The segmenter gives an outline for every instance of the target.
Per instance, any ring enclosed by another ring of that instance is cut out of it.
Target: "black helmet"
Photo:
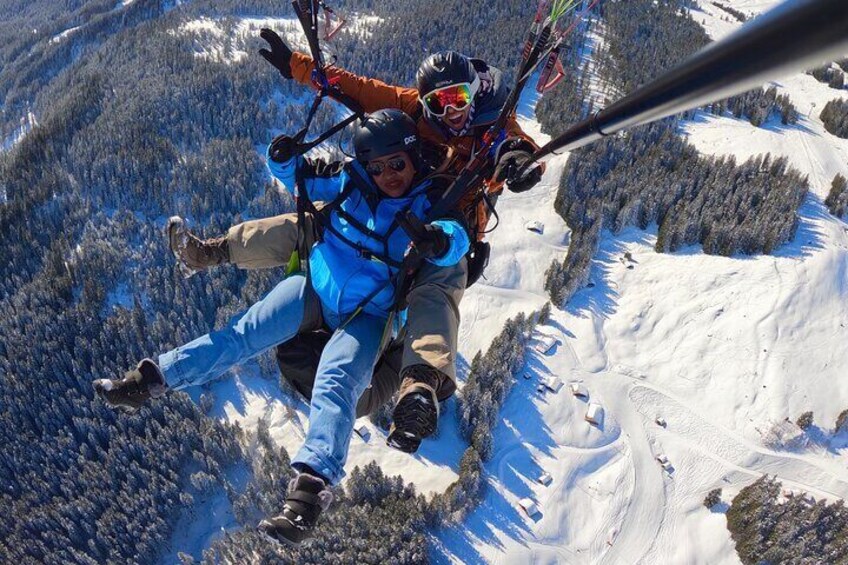
[[[469,58],[455,51],[442,51],[434,54],[425,59],[418,69],[416,78],[419,95],[423,96],[437,89],[456,84],[467,83],[471,85],[472,95],[476,94],[479,88],[480,80],[478,74]]]
[[[356,159],[360,162],[365,163],[371,160],[400,151],[407,151],[415,164],[420,151],[420,144],[416,124],[408,115],[397,109],[383,109],[366,116],[360,123],[353,136],[353,143]]]

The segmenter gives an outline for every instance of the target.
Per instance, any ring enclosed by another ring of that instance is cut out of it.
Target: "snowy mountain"
[[[15,369],[0,376],[0,405],[11,406],[4,428],[24,430],[17,441],[61,446],[54,451],[13,447],[0,460],[16,479],[3,480],[0,501],[34,506],[34,517],[0,521],[0,562],[5,550],[2,535],[28,536],[48,560],[158,555],[163,563],[178,563],[182,552],[197,559],[226,533],[246,531],[236,518],[232,496],[219,485],[191,489],[188,477],[200,468],[210,471],[210,448],[236,436],[211,428],[203,414],[248,431],[247,457],[230,455],[221,472],[235,491],[244,490],[261,423],[275,444],[293,454],[309,426],[307,404],[281,391],[269,359],[239,367],[222,380],[156,409],[155,418],[118,417],[91,400],[90,378],[112,376],[131,359],[206,330],[261,294],[275,274],[247,275],[224,269],[185,281],[177,276],[158,229],[171,212],[192,216],[208,233],[241,218],[279,212],[280,202],[261,194],[265,172],[253,145],[303,117],[304,89],[283,84],[254,56],[259,28],[274,27],[302,51],[306,49],[289,14],[251,5],[220,15],[214,2],[98,2],[98,29],[82,15],[40,31],[41,65],[19,74],[42,79],[50,88],[21,120],[18,107],[0,107],[12,117],[0,136],[0,155],[39,155],[43,123],[74,152],[58,160],[78,166],[79,174],[56,173],[24,195],[0,192],[0,207],[21,215],[14,234],[42,233],[43,262],[22,248],[9,255],[1,305],[14,312],[0,346],[1,366]],[[848,175],[848,142],[827,133],[818,115],[827,102],[847,95],[803,74],[772,83],[798,107],[800,123],[787,127],[698,112],[679,132],[704,155],[785,155],[811,182],[796,237],[771,255],[718,257],[693,246],[668,254],[655,253],[658,227],[604,233],[587,285],[535,332],[495,429],[493,457],[484,466],[484,501],[458,525],[427,533],[432,563],[739,563],[723,514],[734,495],[764,473],[776,476],[787,490],[830,501],[848,496],[848,432],[833,433],[834,421],[848,406],[848,329],[848,224],[832,216],[822,204],[835,174]],[[460,370],[466,376],[475,353],[486,350],[510,318],[546,305],[545,270],[568,251],[572,233],[553,207],[568,154],[550,161],[543,182],[527,194],[504,193],[499,202],[500,225],[489,237],[494,251],[484,279],[467,292],[461,307]],[[346,470],[375,461],[387,475],[399,475],[426,496],[442,493],[456,480],[467,443],[459,433],[457,399],[444,405],[438,433],[412,457],[386,447],[385,434],[366,419],[359,420]],[[716,40],[742,25],[733,10],[750,19],[776,5],[776,0],[736,0],[731,11],[721,2],[698,0],[690,14]],[[350,42],[368,38],[381,25],[392,38],[399,18],[349,13]],[[111,533],[134,541],[132,517],[116,512],[102,478],[108,471],[119,507],[130,508],[148,529],[135,549],[101,539]],[[536,98],[525,95],[520,111],[522,126],[540,142],[548,140],[534,116]],[[56,93],[69,92],[66,115],[80,123],[44,119]],[[360,50],[357,61],[401,76],[408,60],[370,61]],[[49,553],[56,523],[57,539],[71,539],[73,554]],[[89,90],[75,84],[77,64],[96,78]],[[157,168],[173,174],[172,184],[143,183]],[[714,488],[723,488],[722,503],[708,510],[702,500]],[[803,431],[794,422],[808,410],[815,416],[813,426]],[[204,113],[200,100],[238,110]],[[590,78],[596,104],[609,94]],[[154,75],[172,63],[180,71],[165,79]],[[72,225],[56,243],[47,230]],[[217,187],[222,171],[241,184]],[[21,55],[14,68],[29,69],[34,57]],[[513,14],[515,3],[501,2],[491,9]],[[148,34],[154,45],[171,46],[167,57],[145,42]],[[57,209],[73,220],[65,224],[49,215]],[[222,144],[235,130],[245,143]],[[522,31],[527,21],[514,16],[509,23]],[[232,160],[219,169],[208,165],[225,156]],[[186,118],[181,130],[167,116]],[[151,64],[134,64],[136,51]],[[147,128],[175,136],[151,137]],[[188,445],[193,459],[173,447]],[[111,66],[124,70],[112,83]],[[74,112],[90,103],[98,112]]]
[[[811,108],[822,108],[826,101],[844,95],[804,74],[775,83],[806,115],[796,129],[756,128],[744,120],[700,115],[681,132],[705,154],[745,157],[768,152],[789,157],[791,164],[810,177],[812,191],[801,211],[801,226],[795,239],[772,256],[720,258],[703,254],[697,246],[672,254],[655,253],[656,229],[644,232],[631,228],[618,235],[606,234],[592,269],[590,288],[584,289],[540,331],[559,342],[551,355],[533,352],[527,368],[530,380],[519,379],[502,413],[504,423],[495,431],[495,457],[486,465],[491,487],[482,506],[467,521],[467,528],[441,534],[442,560],[458,563],[738,563],[721,510],[708,511],[701,502],[709,489],[724,488],[724,501],[764,472],[778,477],[787,488],[832,500],[848,496],[848,437],[830,434],[837,415],[848,407],[848,350],[843,346],[848,336],[848,225],[828,214],[822,203],[834,174],[848,170],[848,143],[827,133]],[[464,354],[471,355],[487,338],[477,333],[518,310],[538,307],[545,295],[541,289],[543,269],[569,239],[562,223],[550,210],[562,160],[546,172],[546,186],[529,196],[505,195],[499,204],[505,223],[491,236],[495,252],[486,283],[473,289],[464,301]],[[597,429],[583,420],[588,404],[566,390],[537,392],[538,379],[549,376],[584,383],[591,402],[605,407],[605,422]],[[716,40],[740,24],[712,3],[702,1],[692,14]],[[790,421],[812,409],[818,425],[805,434]],[[772,7],[776,2],[735,2],[734,7],[751,15]],[[527,497],[536,503],[541,513],[531,519],[518,508],[518,500]],[[523,228],[530,219],[546,224],[543,237]],[[654,459],[664,454],[672,465],[667,471]],[[546,487],[536,480],[545,471],[553,477]]]

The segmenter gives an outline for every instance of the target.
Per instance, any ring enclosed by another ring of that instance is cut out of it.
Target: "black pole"
[[[537,151],[534,156],[535,161],[578,148],[627,128],[645,124],[742,93],[777,78],[803,71],[827,61],[844,57],[848,52],[848,0],[790,0],[754,20],[723,40],[709,45],[689,58],[674,69],[572,127]]]

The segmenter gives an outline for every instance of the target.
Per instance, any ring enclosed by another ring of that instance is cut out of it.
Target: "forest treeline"
[[[662,252],[674,251],[685,245],[702,244],[704,251],[711,254],[768,253],[792,238],[797,227],[797,210],[808,191],[808,180],[787,165],[786,159],[760,156],[739,164],[733,159],[702,156],[678,134],[678,119],[694,117],[694,111],[630,131],[575,151],[567,162],[554,206],[573,232],[566,258],[555,260],[546,272],[546,287],[554,304],[561,305],[589,282],[591,264],[604,228],[615,232],[632,225],[644,230],[654,223],[659,226],[656,250]],[[627,92],[657,76],[710,41],[705,32],[690,16],[682,0],[606,2],[602,27],[598,31],[604,35],[596,69],[596,85],[612,94]],[[788,98],[773,88],[756,90],[707,107],[710,112],[721,115],[728,112],[759,127],[778,119],[783,127],[797,122],[797,111]],[[540,114],[544,126],[554,128],[549,115]]]
[[[743,563],[749,565],[764,563],[848,563],[848,511],[843,500],[830,503],[823,499],[817,500],[806,494],[788,490],[774,477],[764,476],[742,489],[733,499],[727,514],[728,528],[735,543],[737,553]]]

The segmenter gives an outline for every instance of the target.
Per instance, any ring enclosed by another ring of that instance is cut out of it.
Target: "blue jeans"
[[[347,318],[324,307],[304,276],[288,277],[246,311],[235,316],[222,328],[159,356],[158,363],[169,387],[176,390],[199,385],[216,378],[233,366],[256,356],[304,331],[318,329],[324,322],[332,329],[338,328]],[[382,345],[388,319],[360,313],[343,328],[336,330],[322,353],[313,390],[309,416],[310,426],[303,445],[291,463],[308,465],[335,485],[341,480],[354,424],[356,403],[370,382]]]

